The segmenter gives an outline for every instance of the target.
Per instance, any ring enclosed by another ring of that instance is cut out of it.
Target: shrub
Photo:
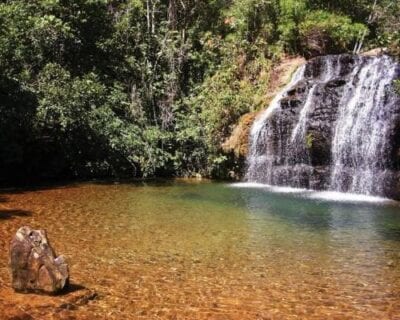
[[[306,15],[305,19],[300,25],[300,31],[299,29],[304,54],[309,57],[320,55],[346,52],[352,49],[354,44],[363,34],[368,35],[368,28],[364,25],[360,23],[353,23],[349,17],[335,14],[321,10],[316,11],[312,11]]]
[[[394,81],[394,87],[395,91],[399,96],[400,94],[400,79],[398,79]]]

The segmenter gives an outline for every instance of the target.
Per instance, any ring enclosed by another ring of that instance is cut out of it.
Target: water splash
[[[318,200],[322,200],[332,202],[366,203],[372,203],[376,204],[385,203],[383,204],[393,203],[394,204],[398,202],[386,198],[368,195],[359,194],[351,193],[346,193],[334,191],[315,191],[307,189],[278,186],[273,186],[260,183],[243,182],[239,183],[234,183],[229,185],[234,188],[247,189],[259,189],[268,192],[276,193],[281,194],[296,194],[301,196],[302,198]]]

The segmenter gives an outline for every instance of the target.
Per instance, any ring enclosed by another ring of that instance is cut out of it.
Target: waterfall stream
[[[248,181],[276,185],[394,197],[400,197],[399,173],[400,169],[400,99],[393,89],[392,82],[399,77],[399,65],[389,56],[367,57],[352,55],[333,55],[313,59],[297,70],[289,84],[281,91],[253,125],[250,136],[251,145],[248,160],[248,168],[246,177]]]

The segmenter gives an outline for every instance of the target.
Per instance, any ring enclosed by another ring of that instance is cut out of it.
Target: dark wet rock
[[[10,262],[12,277],[12,287],[19,292],[33,292],[56,293],[61,291],[68,285],[69,277],[69,272],[68,267],[63,256],[57,257],[47,238],[46,230],[34,230],[26,226],[20,228],[12,240],[10,246]]]
[[[346,81],[342,79],[337,79],[333,80],[327,83],[326,86],[328,88],[334,88],[344,86],[346,83]]]

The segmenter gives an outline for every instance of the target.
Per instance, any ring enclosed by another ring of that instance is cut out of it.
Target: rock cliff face
[[[278,95],[268,108],[254,123],[251,133],[251,145],[248,161],[247,180],[277,185],[377,195],[395,198],[400,198],[400,96],[393,91],[393,80],[400,77],[400,66],[388,56],[377,57],[345,55],[335,55],[314,58],[298,69],[290,84]]]
[[[252,125],[260,112],[257,111],[245,114],[239,119],[238,123],[233,130],[231,134],[224,142],[221,146],[227,156],[233,158],[237,165],[233,167],[230,176],[236,180],[242,180],[246,166],[246,158],[249,152],[250,145],[249,137]],[[295,57],[284,57],[271,71],[269,81],[264,99],[264,103],[270,103],[274,98],[290,80],[292,75],[296,70],[297,68],[305,63],[305,59],[296,55]]]

